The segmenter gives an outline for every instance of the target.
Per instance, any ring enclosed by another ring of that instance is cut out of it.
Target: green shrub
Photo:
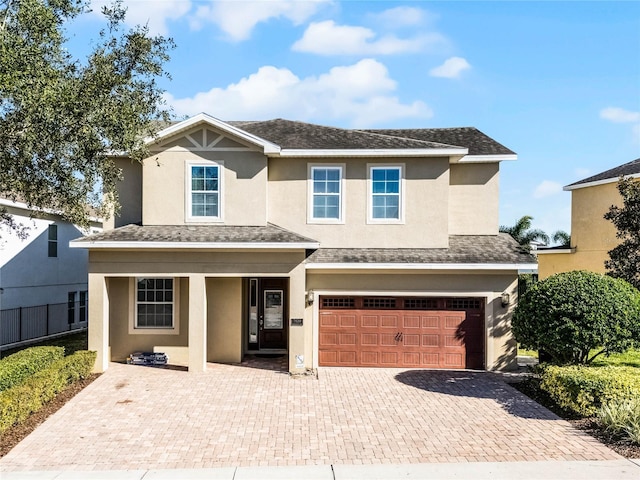
[[[554,275],[532,285],[519,300],[513,316],[512,327],[516,339],[525,349],[545,351],[556,364],[588,364],[600,354],[621,353],[640,344],[640,292],[626,281],[587,271],[573,271]]]
[[[610,432],[629,438],[634,443],[640,444],[640,397],[618,401],[612,401],[603,405],[598,412],[598,419],[603,426]]]
[[[0,393],[0,434],[13,425],[26,419],[30,414],[39,410],[44,404],[52,399],[69,385],[74,382],[89,375],[95,362],[96,352],[80,351],[58,360],[46,369],[37,372],[21,383]]]
[[[56,361],[64,357],[64,347],[41,346],[37,347],[27,348],[0,360],[0,392],[17,385],[33,374],[39,371],[47,368]]]
[[[561,406],[584,416],[591,416],[596,414],[601,407],[614,401],[624,401],[640,397],[640,373],[638,369],[631,367],[623,367],[609,366],[605,367],[561,366],[548,365],[538,369],[541,373],[541,388],[546,391]]]

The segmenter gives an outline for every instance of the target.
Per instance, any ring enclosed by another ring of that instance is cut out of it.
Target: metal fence
[[[76,301],[72,302],[0,310],[0,346],[4,346],[32,340],[40,339],[70,331],[83,329],[87,328],[87,317],[88,307],[87,302]]]

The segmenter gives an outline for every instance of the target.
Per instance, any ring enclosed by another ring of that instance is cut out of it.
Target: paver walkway
[[[115,364],[0,460],[0,470],[105,470],[195,468],[233,466],[352,464],[396,464],[438,462],[486,462],[555,460],[592,460],[621,459],[618,455],[504,383],[499,375],[488,373],[426,371],[422,370],[325,368],[316,377],[291,377],[282,371],[258,368],[251,362],[243,366],[210,364],[206,372],[197,374],[174,370]]]

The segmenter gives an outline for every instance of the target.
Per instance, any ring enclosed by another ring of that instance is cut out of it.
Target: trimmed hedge
[[[0,392],[19,384],[33,374],[47,368],[56,361],[64,358],[64,347],[42,346],[38,347],[31,347],[13,354],[0,360]]]
[[[0,392],[0,434],[13,425],[24,420],[32,413],[37,411],[47,402],[51,400],[73,382],[86,377],[90,374],[96,359],[96,352],[90,351],[78,351],[57,361],[48,368],[37,372],[20,384]]]
[[[596,414],[602,406],[612,402],[622,401],[640,397],[640,369],[632,367],[609,366],[601,367],[543,365],[539,369],[541,373],[541,388],[549,393],[552,398],[561,406],[584,416],[591,416]]]

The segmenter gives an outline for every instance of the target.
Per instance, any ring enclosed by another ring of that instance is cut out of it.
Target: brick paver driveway
[[[616,459],[621,457],[505,384],[498,375],[489,373],[441,372],[418,370],[325,368],[315,377],[293,378],[282,372],[248,366],[210,364],[202,375],[167,369],[111,364],[110,369],[56,413],[0,461],[3,471],[60,469],[79,470],[188,468],[230,466],[397,463]]]

